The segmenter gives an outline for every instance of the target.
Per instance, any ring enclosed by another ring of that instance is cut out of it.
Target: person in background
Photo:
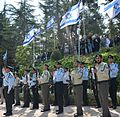
[[[6,66],[6,67],[2,69],[3,74],[5,78],[4,77],[3,83],[4,89],[5,99],[6,109],[6,113],[3,114],[6,116],[11,116],[12,114],[12,108],[13,100],[14,96],[13,98],[14,93],[13,95],[14,92],[13,88],[14,90],[15,78],[12,72],[11,73],[12,67],[10,66]]]
[[[32,91],[32,95],[33,99],[32,102],[33,100],[33,108],[32,106],[31,110],[38,109],[39,107],[39,98],[38,87],[37,74],[37,70],[34,68],[32,68],[32,76],[29,82],[29,87]]]
[[[83,115],[82,105],[83,101],[83,92],[82,77],[82,73],[80,71],[80,67],[79,69],[80,63],[81,62],[77,61],[74,63],[74,67],[75,67],[73,71],[71,73],[71,79],[73,86],[74,93],[75,99],[75,103],[77,107],[77,112],[74,116],[74,117],[78,117]]]
[[[50,76],[49,67],[46,63],[44,66],[43,64],[43,71],[41,76],[39,80],[40,80],[42,94],[43,98],[42,98],[44,106],[44,109],[40,112],[50,111],[50,102],[49,98],[50,100],[49,95],[49,84]]]
[[[22,108],[29,107],[30,103],[30,91],[29,87],[30,75],[30,70],[27,70],[27,68],[24,72],[24,76],[22,76],[22,80],[21,81],[23,84],[23,100],[24,104],[23,104]]]
[[[63,91],[64,103],[64,107],[67,107],[69,104],[69,99],[68,88],[70,80],[69,70],[66,66],[66,68],[64,68],[64,72],[63,81]]]
[[[59,62],[57,62],[56,65],[57,68],[54,74],[53,79],[54,84],[55,82],[55,86],[56,90],[55,88],[56,92],[58,107],[59,109],[55,111],[57,111],[56,114],[60,114],[63,113],[63,83],[64,69],[62,68],[62,64]]]
[[[117,82],[118,68],[118,64],[114,62],[113,57],[112,55],[109,55],[108,58],[109,74],[110,78],[109,87],[109,91],[112,102],[112,104],[111,108],[116,109],[117,105]]]
[[[99,98],[102,109],[102,113],[101,117],[111,117],[111,116],[108,106],[108,99],[109,85],[109,69],[107,63],[103,62],[103,60],[102,55],[99,54],[95,56],[95,64],[96,62],[94,69],[94,73],[95,73],[97,77],[97,81],[98,93]]]
[[[13,106],[19,106],[20,104],[20,94],[19,96],[20,90],[20,79],[17,72],[16,74],[15,72],[15,86],[14,90],[15,96],[15,105]]]
[[[4,99],[3,92],[3,76],[0,76],[0,91],[1,103],[0,104],[3,104]]]
[[[87,94],[88,82],[88,70],[85,66],[85,63],[83,62],[79,63],[81,64],[80,71],[82,73],[82,77],[83,91],[83,104],[84,106],[88,105],[88,98]]]

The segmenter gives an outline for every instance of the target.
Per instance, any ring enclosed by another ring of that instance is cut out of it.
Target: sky
[[[29,2],[28,3],[35,6],[35,10],[34,15],[38,17],[39,17],[40,14],[42,14],[41,10],[38,8],[39,4],[38,6],[39,2],[38,1],[42,2],[42,0],[28,0]],[[0,0],[0,11],[2,11],[4,6],[4,2],[6,2],[6,4],[11,4],[15,6],[17,8],[18,8],[18,4],[16,4],[22,0]]]

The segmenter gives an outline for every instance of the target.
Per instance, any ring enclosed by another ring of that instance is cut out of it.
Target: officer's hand
[[[98,70],[94,69],[94,73],[97,73],[97,71]]]

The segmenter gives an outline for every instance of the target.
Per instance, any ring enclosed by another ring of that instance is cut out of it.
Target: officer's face
[[[44,64],[43,69],[44,70],[48,69],[47,68]]]
[[[101,63],[102,62],[102,58],[98,56],[95,58],[95,60],[97,63]]]
[[[111,59],[110,57],[108,60],[109,63],[112,63],[113,61],[112,57]]]
[[[56,64],[56,67],[59,68],[62,66],[60,64]]]
[[[81,64],[81,68],[85,67],[84,66],[84,64]]]
[[[78,63],[76,61],[74,64],[75,67],[78,67]]]
[[[8,68],[5,69],[6,72],[10,72],[10,69]]]
[[[34,70],[32,70],[33,75],[36,71]]]

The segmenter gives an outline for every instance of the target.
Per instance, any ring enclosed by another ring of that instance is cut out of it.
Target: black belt
[[[4,88],[8,88],[8,86],[4,86]]]
[[[103,81],[97,81],[98,85],[100,83],[106,82],[109,82],[109,80],[105,80]]]
[[[61,81],[54,83],[57,84],[61,84],[62,83],[63,85],[63,82]]]
[[[83,84],[75,84],[77,85],[72,85],[75,86],[79,86]]]

